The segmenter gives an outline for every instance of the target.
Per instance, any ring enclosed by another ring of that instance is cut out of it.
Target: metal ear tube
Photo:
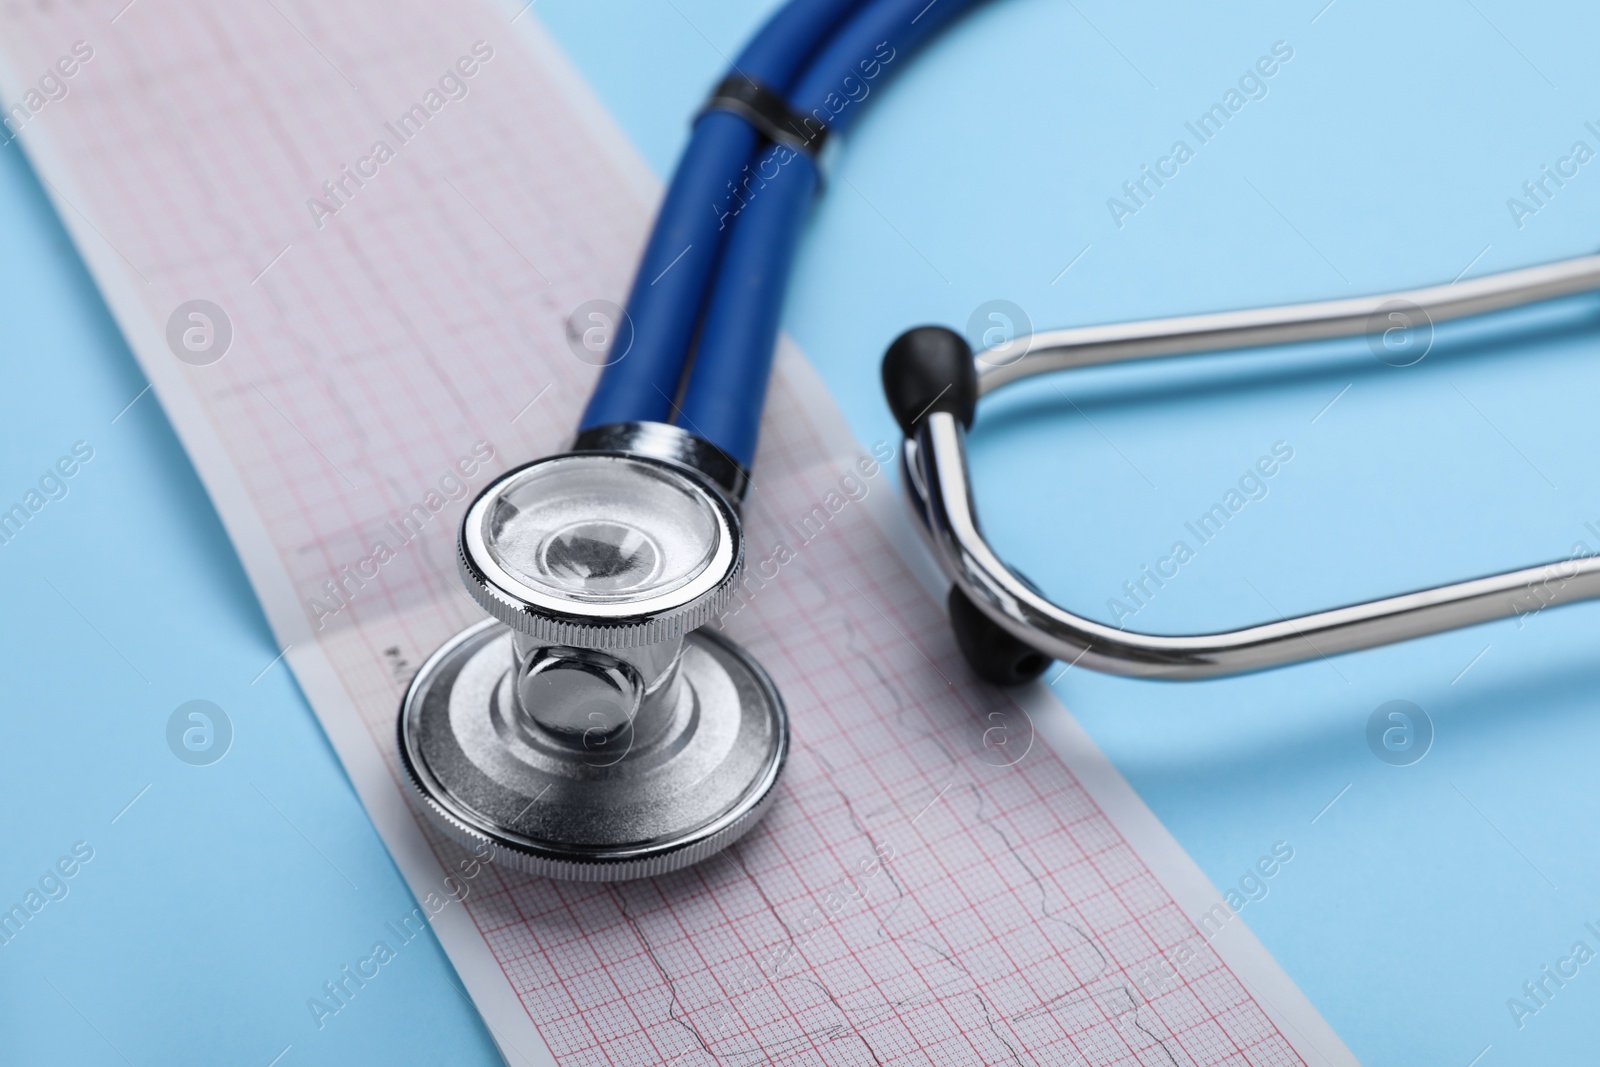
[[[975,359],[963,337],[941,327],[919,327],[904,334],[890,347],[881,366],[886,395],[905,435],[903,486],[919,528],[951,583],[950,612],[958,643],[977,674],[997,684],[1018,684],[1036,679],[1053,658],[1114,674],[1178,680],[1210,678],[1255,671],[1415,638],[1514,615],[1529,587],[1543,587],[1546,607],[1600,597],[1600,558],[1554,562],[1231,631],[1189,635],[1142,634],[1099,623],[1052,602],[1001,560],[979,530],[964,443],[980,398],[1002,386],[1040,374],[1120,362],[1360,336],[1394,310],[1407,310],[1425,321],[1442,322],[1600,290],[1600,256],[1585,256],[1428,288],[1333,301],[1068,329],[1032,335],[1020,360]]]

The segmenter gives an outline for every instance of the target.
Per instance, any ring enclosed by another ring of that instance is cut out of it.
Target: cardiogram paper
[[[596,371],[569,343],[567,318],[585,300],[621,300],[660,189],[525,8],[472,0],[283,0],[234,6],[182,0],[13,3],[0,12],[0,75],[8,129],[27,150],[217,505],[288,658],[370,813],[419,900],[444,900],[432,923],[509,1062],[576,1064],[1347,1064],[1351,1055],[1044,687],[1018,698],[977,683],[965,670],[891,498],[895,442],[855,442],[799,352],[782,348],[746,513],[754,581],[725,627],[769,669],[791,709],[795,744],[777,802],[759,829],[721,856],[668,878],[618,885],[562,885],[490,867],[462,882],[463,851],[432,830],[406,802],[393,740],[397,702],[420,661],[479,612],[457,587],[451,549],[465,499],[505,467],[563,447]],[[221,308],[230,336],[219,360],[216,335],[183,337],[196,299]]]

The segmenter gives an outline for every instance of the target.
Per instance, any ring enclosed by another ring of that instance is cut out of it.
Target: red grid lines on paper
[[[396,779],[391,736],[405,673],[476,612],[456,589],[451,551],[465,493],[440,488],[478,441],[493,445],[494,461],[465,482],[474,491],[495,471],[561,446],[595,371],[568,350],[565,316],[589,298],[620,299],[651,211],[648,197],[619,168],[607,132],[585,128],[568,92],[494,7],[466,0],[227,6],[171,0],[116,15],[122,0],[27,6],[19,1],[1,14],[10,62],[26,73],[82,38],[96,47],[67,98],[39,116],[57,153],[72,164],[59,189],[115,248],[158,331],[176,305],[199,296],[221,303],[235,322],[235,347],[221,362],[184,371],[259,514],[307,613],[419,503],[430,517],[374,576],[355,583],[317,636]],[[552,1052],[562,1064],[1301,1063],[1287,1041],[1066,767],[1040,742],[1013,763],[1027,716],[964,672],[942,615],[858,502],[825,503],[847,473],[868,493],[890,492],[885,474],[863,475],[818,401],[784,374],[779,362],[746,516],[753,557],[783,542],[793,555],[727,624],[772,672],[791,709],[795,746],[778,801],[760,829],[726,854],[673,877],[615,886],[561,885],[490,868],[464,906]],[[308,206],[462,55],[481,39],[494,49],[462,99],[449,101],[318,226]],[[1160,967],[1181,943],[1195,947],[1195,962],[1168,978]],[[460,853],[425,825],[421,831],[448,867]],[[997,720],[1012,732],[1003,751],[984,740]],[[823,506],[817,534],[797,524]]]

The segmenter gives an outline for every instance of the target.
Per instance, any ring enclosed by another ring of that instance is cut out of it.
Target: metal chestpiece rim
[[[744,549],[738,516],[725,495],[680,465],[626,451],[584,451],[550,455],[507,471],[483,490],[465,514],[458,540],[458,570],[470,595],[489,615],[516,631],[550,644],[605,650],[639,647],[678,638],[723,614],[744,566]],[[716,523],[717,546],[701,572],[678,588],[635,601],[606,604],[582,603],[550,595],[527,585],[495,560],[484,536],[485,520],[504,495],[539,467],[576,458],[597,463],[644,465],[702,499]]]
[[[580,882],[613,882],[655,877],[688,867],[726,848],[754,828],[774,802],[789,749],[788,718],[781,696],[763,669],[749,654],[712,628],[689,637],[716,661],[750,702],[740,710],[754,711],[771,723],[771,743],[738,800],[698,824],[680,826],[668,835],[621,840],[611,845],[580,844],[531,837],[505,826],[448,785],[451,766],[435,767],[427,755],[425,719],[430,715],[448,717],[464,668],[472,669],[470,661],[493,652],[485,647],[503,639],[505,633],[494,620],[485,619],[454,636],[428,659],[414,678],[402,702],[398,723],[399,752],[409,788],[424,814],[449,837],[468,848],[492,850],[481,857],[497,865],[541,877]],[[592,780],[591,788],[646,783],[671,766],[646,766],[643,776]],[[682,783],[681,793],[691,793],[699,780]]]

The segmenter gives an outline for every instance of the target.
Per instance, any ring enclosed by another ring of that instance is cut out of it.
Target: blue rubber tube
[[[740,214],[724,254],[675,424],[710,442],[746,469],[751,466],[787,281],[810,202],[818,186],[818,170],[809,155],[777,145],[761,156],[755,168],[758,175],[772,175],[754,194]]]
[[[748,469],[753,459],[786,287],[809,203],[818,185],[817,169],[809,155],[777,144],[764,151],[752,169],[760,184],[750,189],[724,249],[676,424],[712,443]],[[979,0],[881,0],[854,16],[820,52],[789,98],[799,113],[815,117],[837,134],[862,111],[861,101],[923,41]]]
[[[729,192],[758,149],[759,136],[744,119],[721,111],[708,113],[698,120],[669,186],[633,282],[627,305],[632,341],[627,353],[604,369],[580,422],[580,429],[627,421],[667,421],[714,272],[731,227],[728,206],[737,204]],[[869,0],[791,0],[769,20],[738,56],[734,69],[786,95],[807,64],[843,20]]]

